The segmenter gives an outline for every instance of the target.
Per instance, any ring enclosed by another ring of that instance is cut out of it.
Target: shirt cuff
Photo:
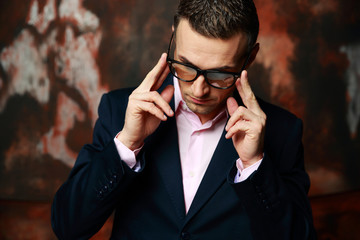
[[[115,137],[114,140],[118,153],[121,159],[122,160],[132,169],[135,171],[139,171],[141,168],[140,163],[141,162],[136,160],[136,157],[142,148],[142,145],[140,148],[136,149],[133,151],[128,148],[120,141]]]
[[[236,165],[238,170],[236,175],[235,176],[234,183],[238,183],[246,180],[251,174],[257,170],[261,163],[263,159],[260,160],[246,168],[244,168],[243,164],[240,158],[236,161]]]

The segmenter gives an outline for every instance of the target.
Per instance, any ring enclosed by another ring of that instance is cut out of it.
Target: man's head
[[[235,88],[234,84],[225,89],[219,89],[210,85],[210,76],[204,72],[214,72],[240,73],[243,67],[251,64],[257,54],[258,46],[256,42],[258,31],[258,20],[255,7],[252,1],[248,0],[201,0],[181,0],[175,17],[174,28],[175,33],[174,44],[174,52],[169,55],[169,63],[173,59],[181,65],[176,69],[170,68],[175,75],[182,80],[184,79],[192,81],[179,81],[180,88],[183,98],[190,109],[197,114],[203,123],[213,118],[225,107],[227,98],[231,96]],[[195,79],[186,79],[189,73],[186,66],[195,69],[203,74],[197,75]]]
[[[188,20],[193,30],[206,37],[212,38],[227,39],[241,32],[245,33],[247,35],[248,41],[247,53],[250,53],[251,49],[256,43],[259,31],[259,22],[256,8],[252,0],[180,0],[177,11],[174,17],[174,22],[175,32],[181,19],[185,19]]]

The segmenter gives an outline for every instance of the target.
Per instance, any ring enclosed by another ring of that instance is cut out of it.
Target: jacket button
[[[101,189],[98,193],[98,197],[101,198],[103,197],[103,191]]]
[[[190,240],[190,234],[187,232],[182,232],[181,235],[181,239],[184,240]]]

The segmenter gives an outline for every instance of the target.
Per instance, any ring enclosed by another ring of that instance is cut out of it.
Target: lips
[[[211,101],[208,99],[200,99],[192,97],[189,97],[191,101],[195,104],[202,105],[209,103]]]

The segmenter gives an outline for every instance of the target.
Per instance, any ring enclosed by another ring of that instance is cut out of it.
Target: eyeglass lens
[[[221,88],[225,88],[230,86],[232,85],[234,80],[234,76],[231,74],[222,73],[214,71],[215,72],[209,71],[207,71],[204,76],[207,80],[209,84],[215,87]],[[186,81],[194,81],[197,76],[197,70],[188,66],[183,65],[176,63],[171,63],[171,71],[175,76],[181,80]]]

